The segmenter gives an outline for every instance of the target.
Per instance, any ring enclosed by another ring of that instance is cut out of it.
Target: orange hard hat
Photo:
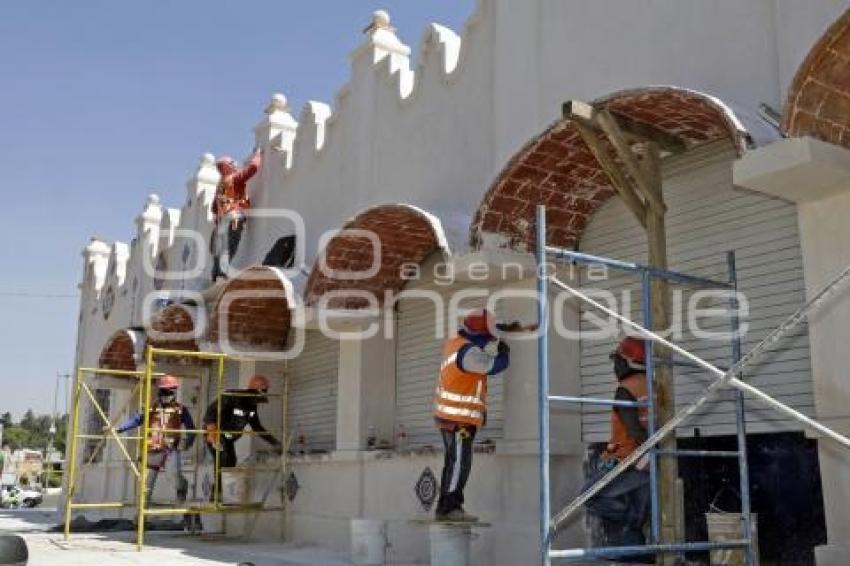
[[[471,312],[464,317],[463,326],[464,330],[472,334],[481,335],[488,335],[492,334],[491,329],[493,322],[492,314],[486,309],[479,309]]]
[[[618,355],[627,360],[634,363],[644,364],[646,360],[646,348],[644,339],[632,336],[626,336],[619,344],[612,355]]]
[[[169,374],[167,374],[160,377],[157,384],[159,389],[164,389],[171,390],[179,388],[179,383],[176,377]]]
[[[257,391],[264,390],[268,390],[269,386],[269,381],[265,376],[259,375],[255,375],[251,377],[248,383],[248,389],[257,390]]]

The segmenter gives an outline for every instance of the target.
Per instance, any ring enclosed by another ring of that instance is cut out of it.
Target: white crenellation
[[[462,41],[460,36],[452,30],[442,25],[435,23],[429,25],[424,35],[420,45],[419,58],[420,63],[417,67],[417,76],[428,59],[428,54],[435,49],[439,55],[442,73],[446,76],[451,75],[457,68],[460,56]]]
[[[263,149],[271,149],[280,151],[285,154],[285,163],[287,168],[292,167],[292,155],[298,124],[289,112],[288,101],[283,94],[275,93],[264,111],[265,116],[257,125],[254,130],[256,147]]]
[[[92,237],[82,253],[84,260],[84,279],[81,285],[81,290],[85,292],[90,291],[97,293],[101,290],[105,281],[108,267],[110,252],[110,246],[102,240],[97,237]]]
[[[332,114],[332,109],[328,104],[315,101],[308,101],[305,105],[302,111],[299,122],[299,129],[296,138],[296,148],[294,153],[298,154],[300,148],[311,148],[315,151],[320,151],[324,146],[326,130],[326,125]]]
[[[137,254],[139,250],[144,250],[151,258],[155,257],[160,246],[159,239],[160,229],[163,217],[163,208],[160,202],[160,198],[155,194],[150,194],[142,212],[136,219],[137,233],[134,249]],[[132,261],[136,262],[138,260],[134,257]]]

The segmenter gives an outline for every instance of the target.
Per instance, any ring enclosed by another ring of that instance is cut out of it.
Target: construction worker
[[[608,544],[614,546],[645,545],[643,527],[649,513],[650,493],[648,466],[648,458],[643,458],[633,467],[625,471],[586,504],[588,511],[601,519]],[[646,407],[613,406],[611,417],[611,436],[605,450],[600,456],[599,465],[583,488],[588,488],[622,460],[634,452],[647,438],[648,411]],[[615,401],[646,402],[648,398],[647,382],[645,373],[646,355],[645,340],[627,335],[610,355],[618,383]],[[639,556],[630,559],[637,562],[654,561],[654,557]]]
[[[232,262],[240,242],[246,219],[244,211],[250,207],[251,203],[247,193],[247,183],[258,171],[262,162],[262,154],[260,149],[255,149],[252,155],[242,169],[238,168],[235,160],[227,155],[216,160],[216,166],[221,176],[219,180],[215,197],[212,204],[212,210],[216,225],[211,242],[211,250],[213,257],[212,280],[225,275],[221,266],[221,257],[226,249],[228,262]]]
[[[149,434],[147,460],[146,500],[150,502],[160,471],[166,471],[175,487],[178,506],[186,502],[188,491],[188,482],[182,472],[181,451],[181,442],[185,436],[184,450],[189,450],[194,443],[195,438],[194,434],[186,434],[180,430],[194,430],[195,425],[189,410],[177,400],[178,380],[175,376],[167,374],[160,377],[157,382],[157,395],[149,410]],[[114,431],[120,434],[141,427],[144,423],[144,415],[140,413],[132,416]],[[191,517],[186,515],[183,522],[190,526]]]
[[[445,450],[439,498],[434,518],[443,521],[476,521],[477,517],[467,514],[463,508],[464,500],[463,492],[471,471],[473,452],[473,442],[476,432],[486,423],[487,376],[499,374],[509,366],[509,346],[493,335],[492,330],[497,327],[490,312],[483,309],[474,311],[466,316],[458,333],[444,343],[442,363],[434,399],[433,413],[436,425],[441,433]],[[521,329],[512,325],[509,330]]]
[[[209,405],[204,417],[204,428],[206,432],[206,443],[209,451],[213,458],[219,453],[219,468],[228,468],[235,467],[237,463],[235,448],[235,442],[242,436],[241,432],[248,426],[265,441],[272,446],[277,454],[282,454],[282,443],[265,430],[259,418],[257,404],[266,403],[269,386],[268,379],[261,375],[255,375],[249,379],[247,389],[226,390],[221,401],[221,423],[218,419],[220,405],[215,401]]]

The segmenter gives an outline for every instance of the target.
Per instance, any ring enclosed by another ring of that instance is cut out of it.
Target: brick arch
[[[418,208],[403,204],[388,204],[372,207],[362,212],[346,223],[340,233],[330,240],[313,267],[305,288],[305,301],[307,305],[315,305],[326,293],[352,290],[372,293],[381,303],[386,291],[397,292],[404,286],[405,280],[402,273],[405,265],[419,264],[434,252],[450,253],[440,221],[432,215]],[[368,302],[361,297],[340,297],[328,301],[330,307],[356,309],[368,306]],[[354,230],[372,232],[380,242],[380,256],[376,265],[373,241],[361,235],[345,231]],[[374,265],[378,266],[375,274],[363,278],[346,277],[345,272],[367,275]],[[329,269],[337,271],[337,274],[325,273],[321,266],[322,260]]]
[[[295,303],[291,283],[281,270],[273,267],[255,266],[244,270],[228,281],[215,305],[209,324],[209,338],[212,343],[229,344],[234,348],[252,351],[266,351],[279,352],[285,350],[292,317],[291,311]]]
[[[195,334],[196,321],[202,313],[197,307],[179,304],[170,304],[152,317],[147,335],[149,345],[158,348],[191,351],[198,351],[198,344],[196,340],[190,337]]]
[[[597,208],[615,193],[608,177],[589,150],[570,120],[560,119],[529,142],[512,157],[487,191],[475,215],[470,231],[470,240],[473,248],[498,247],[530,252],[534,246],[534,217],[536,204],[547,205],[548,241],[558,246],[571,247],[576,243],[588,221]],[[743,127],[730,109],[717,99],[701,93],[674,87],[649,87],[618,92],[594,101],[593,106],[602,107],[678,138],[688,148],[727,138],[739,154],[745,149],[747,135]]]
[[[830,27],[814,46],[800,67],[790,87],[783,114],[783,130],[790,136],[812,136],[827,142],[850,148],[850,8],[830,26]]]
[[[145,345],[145,339],[144,334],[138,331],[127,329],[123,329],[114,333],[106,342],[101,352],[98,363],[99,368],[118,370],[135,371],[141,360],[142,351]]]

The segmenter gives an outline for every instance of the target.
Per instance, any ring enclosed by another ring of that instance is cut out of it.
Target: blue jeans
[[[643,528],[649,512],[650,502],[649,473],[631,468],[620,475],[586,503],[588,512],[600,518],[602,522],[608,544],[613,546],[642,545],[646,543]],[[582,488],[582,492],[588,489],[606,474],[610,469],[600,465],[590,476]]]

